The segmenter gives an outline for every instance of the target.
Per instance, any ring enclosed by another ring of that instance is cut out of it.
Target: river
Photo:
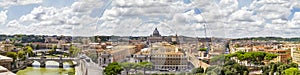
[[[28,67],[22,70],[20,70],[15,74],[20,75],[75,75],[75,68],[69,67],[71,64],[67,62],[64,63],[64,67],[63,68],[59,68],[58,65],[60,64],[54,61],[47,61],[46,63],[46,67],[44,68],[39,67],[40,64],[38,62],[34,61],[33,65],[32,63],[33,67]]]

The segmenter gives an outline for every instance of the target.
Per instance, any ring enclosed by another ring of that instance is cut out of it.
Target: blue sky
[[[85,36],[102,35],[141,36],[150,35],[154,28],[158,27],[159,31],[164,35],[176,35],[174,34],[196,37],[194,36],[204,37],[204,24],[206,27],[208,36],[221,37],[230,37],[234,38],[239,37],[277,36],[278,37],[299,37],[300,32],[297,31],[300,29],[300,5],[299,1],[291,0],[211,0],[167,0],[163,1],[149,0],[84,0],[24,0],[20,1],[9,0],[5,1],[0,1],[0,25],[0,33],[5,34],[27,34],[50,35],[76,35]]]

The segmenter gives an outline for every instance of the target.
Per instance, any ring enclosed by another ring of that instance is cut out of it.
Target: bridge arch
[[[77,62],[75,58],[61,58],[63,57],[57,58],[53,58],[39,57],[30,57],[32,58],[28,58],[27,61],[33,62],[29,64],[32,65],[34,62],[35,61],[39,63],[40,65],[40,67],[46,67],[47,62],[52,61],[56,62],[57,64],[58,62],[59,67],[63,67],[65,62],[69,63],[71,62],[69,61],[74,62],[77,64],[72,63],[74,64],[70,66],[74,66],[77,65],[78,62]]]

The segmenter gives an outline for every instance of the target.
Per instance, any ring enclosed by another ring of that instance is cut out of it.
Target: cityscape
[[[0,1],[0,75],[300,75],[300,1],[296,0],[9,0],[5,1]]]

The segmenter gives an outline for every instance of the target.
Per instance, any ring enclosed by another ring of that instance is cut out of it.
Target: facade
[[[170,70],[183,71],[187,69],[187,63],[188,65],[187,58],[183,53],[165,52],[167,53],[159,53],[152,55],[150,61],[154,64],[154,68],[157,70]]]
[[[7,52],[11,52],[15,47],[14,45],[10,44],[0,44],[0,50]]]
[[[8,69],[9,70],[13,69],[12,68],[11,64],[13,61],[13,59],[12,58],[0,55],[0,66],[2,66]]]
[[[230,52],[233,53],[238,52],[236,51],[251,52],[263,52],[270,53],[278,55],[277,58],[276,58],[272,60],[267,62],[267,63],[272,62],[280,62],[287,63],[291,61],[291,57],[292,59],[292,61],[299,64],[300,63],[300,59],[299,55],[300,51],[299,52],[300,44],[285,43],[272,42],[260,41],[236,41],[236,42],[231,44],[230,47]]]
[[[278,58],[276,58],[272,61],[278,62],[282,62],[287,63],[289,58],[291,58],[291,50],[266,50],[267,53],[271,53],[279,55],[276,57]]]
[[[150,60],[154,65],[154,69],[157,70],[168,70],[183,71],[187,70],[188,66],[187,67],[188,63],[187,57],[184,53],[180,51],[179,50],[176,46],[168,44],[169,43],[161,43],[159,44],[154,45],[156,46],[151,47]]]
[[[299,64],[300,64],[300,48],[292,48],[291,51],[292,62]]]
[[[125,61],[126,58],[129,57],[135,53],[136,53],[136,46],[132,45],[125,45],[123,46],[114,46],[116,47],[111,46],[107,46],[107,49],[102,49],[98,52],[100,52],[99,54],[100,56],[99,61],[99,65],[103,66],[107,66],[109,63],[116,62],[120,62]]]
[[[150,49],[148,48],[142,48],[144,49],[140,49],[142,50],[134,54],[134,58],[136,63],[143,62],[149,62],[150,60]]]
[[[170,43],[163,42],[161,43],[153,43],[151,47],[142,49],[141,51],[135,54],[134,55],[135,61],[136,63],[141,62],[151,62],[153,64],[154,70],[167,70],[184,71],[188,70],[188,62],[186,54],[185,54],[179,50],[179,48],[174,45],[168,44]]]

